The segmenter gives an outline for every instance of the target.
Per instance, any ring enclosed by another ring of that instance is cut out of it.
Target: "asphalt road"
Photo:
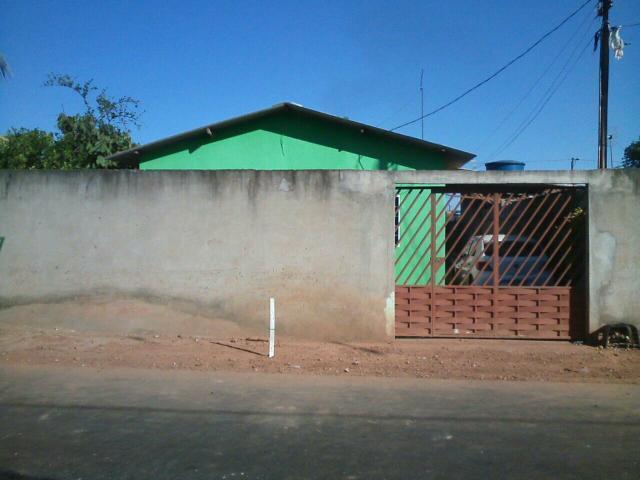
[[[0,478],[23,479],[366,479],[472,479],[515,478],[636,479],[640,477],[640,386],[442,381],[332,377],[117,370],[101,371],[84,369],[0,368]]]

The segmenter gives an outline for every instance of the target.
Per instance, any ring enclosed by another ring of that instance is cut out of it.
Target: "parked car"
[[[547,281],[550,275],[548,271],[542,271],[549,258],[541,252],[541,245],[535,247],[539,239],[533,238],[528,240],[517,236],[500,234],[498,238],[500,255],[499,265],[500,285],[525,286],[532,286],[537,277],[536,284],[541,285]],[[455,266],[456,280],[469,285],[491,285],[493,273],[493,235],[472,236],[464,250],[460,260]],[[503,256],[506,252],[509,256]]]

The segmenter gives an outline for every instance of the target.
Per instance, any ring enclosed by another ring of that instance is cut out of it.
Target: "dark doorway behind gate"
[[[396,190],[395,274],[396,278],[396,336],[424,337],[437,336],[559,339],[581,338],[586,332],[585,286],[586,251],[586,190],[580,187],[552,186],[457,186],[398,186]]]

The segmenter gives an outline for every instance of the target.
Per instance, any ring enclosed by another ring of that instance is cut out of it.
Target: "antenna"
[[[579,158],[573,157],[571,159],[571,170],[574,170],[576,162],[580,160]]]
[[[420,82],[421,107],[421,139],[425,140],[424,139],[424,100],[423,83],[424,67],[421,71]]]

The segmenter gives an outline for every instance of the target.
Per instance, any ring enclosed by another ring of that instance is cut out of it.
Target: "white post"
[[[272,296],[270,299],[270,312],[269,335],[269,355],[268,353],[269,358],[273,358],[275,355],[275,300]]]

